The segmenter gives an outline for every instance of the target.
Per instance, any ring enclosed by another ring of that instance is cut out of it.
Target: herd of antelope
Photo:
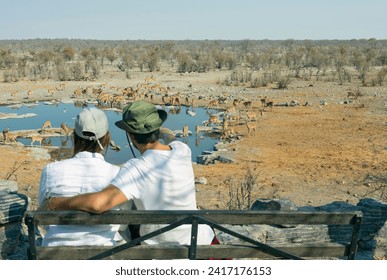
[[[48,88],[47,91],[49,97],[53,97],[55,93],[63,91],[66,89],[66,83],[60,83],[59,85],[54,88]],[[27,98],[29,100],[31,100],[34,95],[34,90],[32,89],[28,89],[30,90],[25,91],[26,96],[24,97]],[[10,96],[12,100],[16,98],[16,96],[21,94],[24,92],[15,90],[10,93]]]
[[[209,119],[204,122],[204,126],[210,126],[214,125],[220,127],[221,134],[220,139],[226,140],[234,137],[238,135],[237,129],[240,124],[245,124],[247,132],[246,135],[249,136],[256,134],[256,123],[258,119],[258,116],[263,116],[266,107],[272,108],[274,104],[273,101],[269,101],[266,96],[265,98],[260,98],[261,106],[257,108],[253,106],[253,102],[239,99],[233,99],[232,105],[225,108],[223,114],[223,120],[221,120],[218,114],[212,115],[210,113]],[[223,107],[220,104],[225,103],[223,98],[220,98],[209,101],[206,107],[208,109],[214,108],[214,109]],[[196,131],[201,130],[197,126]],[[234,123],[233,127],[230,126],[232,122]]]
[[[241,124],[245,125],[246,135],[250,136],[256,133],[256,124],[259,115],[263,115],[265,108],[273,108],[273,101],[269,101],[266,97],[260,99],[261,106],[249,100],[232,98],[230,94],[223,92],[221,96],[216,96],[206,97],[193,95],[193,85],[189,84],[186,92],[178,91],[174,92],[175,89],[168,86],[161,85],[154,76],[146,77],[142,83],[138,83],[134,86],[119,87],[115,86],[109,86],[105,83],[94,86],[79,87],[73,90],[73,98],[78,102],[92,98],[96,100],[97,106],[103,109],[110,108],[116,108],[121,109],[126,105],[137,100],[144,100],[161,105],[170,106],[170,112],[179,112],[182,105],[193,110],[186,109],[186,113],[192,116],[196,115],[193,108],[196,106],[201,106],[207,101],[204,105],[210,117],[202,123],[206,127],[216,127],[220,135],[220,140],[228,140],[239,135],[238,131]],[[38,131],[40,135],[31,136],[31,146],[36,142],[42,145],[45,139],[45,130],[52,128],[51,121],[46,121]],[[16,138],[22,137],[20,134],[10,133],[8,129],[3,129],[3,141],[11,143],[17,141]],[[60,91],[64,91],[67,87],[66,83],[62,83],[57,86],[47,89],[48,95],[51,96]],[[69,135],[70,129],[65,123],[61,123],[60,134]],[[184,125],[182,131],[182,137],[188,137],[188,126]],[[223,118],[220,117],[221,114],[211,114],[211,109],[220,111],[223,110]],[[33,90],[25,91],[29,100],[33,95]],[[196,125],[196,134],[199,135],[200,131],[200,125]],[[11,93],[11,97],[15,97],[19,92],[15,91]],[[88,102],[84,101],[81,107],[86,107]]]
[[[46,135],[47,130],[51,129],[53,128],[50,120],[47,120],[41,127],[37,132],[39,134],[28,134],[24,135],[20,131],[18,132],[13,132],[8,128],[3,129],[2,133],[3,135],[3,142],[6,143],[16,143],[18,138],[30,138],[31,142],[30,145],[33,146],[35,142],[39,143],[40,147],[42,144],[46,139],[47,138],[51,136],[52,135]],[[69,136],[72,130],[64,123],[62,123],[60,129],[60,134],[62,135]]]

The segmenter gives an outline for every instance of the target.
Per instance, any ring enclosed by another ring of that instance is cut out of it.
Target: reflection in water
[[[44,138],[42,142],[42,145],[47,146],[52,146],[52,139],[50,138]]]
[[[0,113],[16,113],[18,114],[35,113],[37,117],[14,119],[4,119],[0,120],[0,129],[9,128],[10,132],[17,130],[27,130],[34,129],[39,130],[46,121],[50,121],[53,128],[61,128],[59,137],[48,137],[43,141],[42,145],[57,146],[62,148],[51,151],[53,158],[57,160],[68,158],[72,156],[73,139],[71,133],[76,115],[86,106],[96,106],[93,104],[88,104],[84,102],[51,104],[47,103],[15,105],[11,107],[5,106],[0,107]],[[196,161],[198,155],[201,155],[203,151],[213,150],[213,146],[218,140],[219,135],[209,135],[203,132],[196,131],[196,126],[208,119],[208,113],[206,109],[200,108],[193,108],[181,106],[162,106],[168,113],[168,117],[163,126],[181,135],[183,126],[188,126],[189,136],[178,138],[178,140],[188,144],[192,151],[192,160]],[[123,163],[132,157],[124,132],[116,127],[114,123],[122,117],[121,111],[107,110],[105,112],[108,118],[110,130],[114,144],[107,152],[106,157],[107,161],[117,164]],[[30,139],[19,138],[17,140],[25,145],[30,145]]]
[[[71,140],[71,146],[73,146],[73,141],[72,143],[73,138],[67,135],[66,136],[62,137],[64,136],[60,136],[61,147],[64,147],[68,146],[68,142],[70,138]]]
[[[202,136],[196,135],[196,137],[195,146],[198,147],[200,146],[200,142],[203,141],[201,140],[205,138]]]

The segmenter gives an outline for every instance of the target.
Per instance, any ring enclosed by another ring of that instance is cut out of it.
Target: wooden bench
[[[93,214],[77,211],[38,211],[26,213],[25,222],[28,228],[29,242],[29,259],[57,259],[61,260],[72,259],[134,259],[138,260],[147,259],[220,259],[224,258],[245,259],[297,259],[310,258],[314,259],[337,258],[354,259],[357,251],[360,226],[362,219],[362,213],[354,211],[350,212],[322,212],[278,211],[234,211],[212,210],[182,211],[148,211],[132,210],[130,211],[109,211],[102,214]],[[163,228],[121,245],[113,247],[93,246],[66,246],[50,247],[36,246],[36,238],[35,231],[37,225],[51,225],[55,224],[68,225],[126,224],[165,224]],[[312,244],[293,243],[275,247],[270,244],[266,244],[231,229],[238,225],[284,225],[288,227],[292,225],[326,225],[330,227],[343,227],[347,229],[346,242],[333,243],[329,242],[316,242]],[[142,241],[168,231],[182,224],[192,224],[191,245],[137,245]],[[196,244],[198,224],[208,224],[216,230],[232,236],[241,241],[237,244],[201,245]]]

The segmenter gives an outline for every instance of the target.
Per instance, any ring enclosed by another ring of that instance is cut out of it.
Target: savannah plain
[[[318,206],[341,200],[355,205],[362,198],[372,198],[387,203],[387,41],[370,39],[345,41],[140,41],[39,40],[17,41],[0,41],[0,105],[7,105],[40,101],[57,101],[64,100],[97,101],[102,91],[112,97],[123,96],[125,104],[136,99],[143,99],[162,105],[172,97],[178,97],[184,108],[206,107],[213,101],[214,109],[231,111],[227,126],[234,131],[218,141],[226,142],[234,160],[229,163],[216,162],[206,165],[193,163],[196,178],[204,177],[208,183],[196,185],[198,206],[203,209],[245,209],[256,199],[289,199],[298,206],[312,205]],[[20,192],[31,198],[31,207],[35,209],[41,170],[50,160],[34,158],[32,151],[37,148],[6,141],[0,135],[0,178],[17,181]],[[124,95],[123,90],[129,86],[135,91],[134,95]],[[85,89],[81,95],[74,94],[77,89]],[[195,128],[189,127],[194,132],[190,137],[196,137]],[[249,131],[246,123],[256,128]]]

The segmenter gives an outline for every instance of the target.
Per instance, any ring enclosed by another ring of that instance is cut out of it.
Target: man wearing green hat
[[[191,159],[191,150],[187,145],[179,141],[174,141],[168,144],[159,141],[161,126],[167,118],[167,113],[163,110],[158,110],[154,104],[142,101],[137,101],[124,108],[122,120],[115,123],[120,129],[124,130],[133,145],[142,155],[138,158],[130,159],[124,164],[115,178],[106,188],[98,192],[78,195],[70,198],[57,197],[48,199],[48,208],[52,210],[79,210],[96,213],[101,213],[131,199],[138,210],[196,210],[196,201],[194,175]],[[143,243],[148,244],[172,243],[190,244],[191,225],[183,225],[170,231],[147,240]],[[214,237],[213,229],[206,225],[199,225],[197,244],[210,244]],[[144,235],[162,227],[162,225],[140,225],[140,235]]]

